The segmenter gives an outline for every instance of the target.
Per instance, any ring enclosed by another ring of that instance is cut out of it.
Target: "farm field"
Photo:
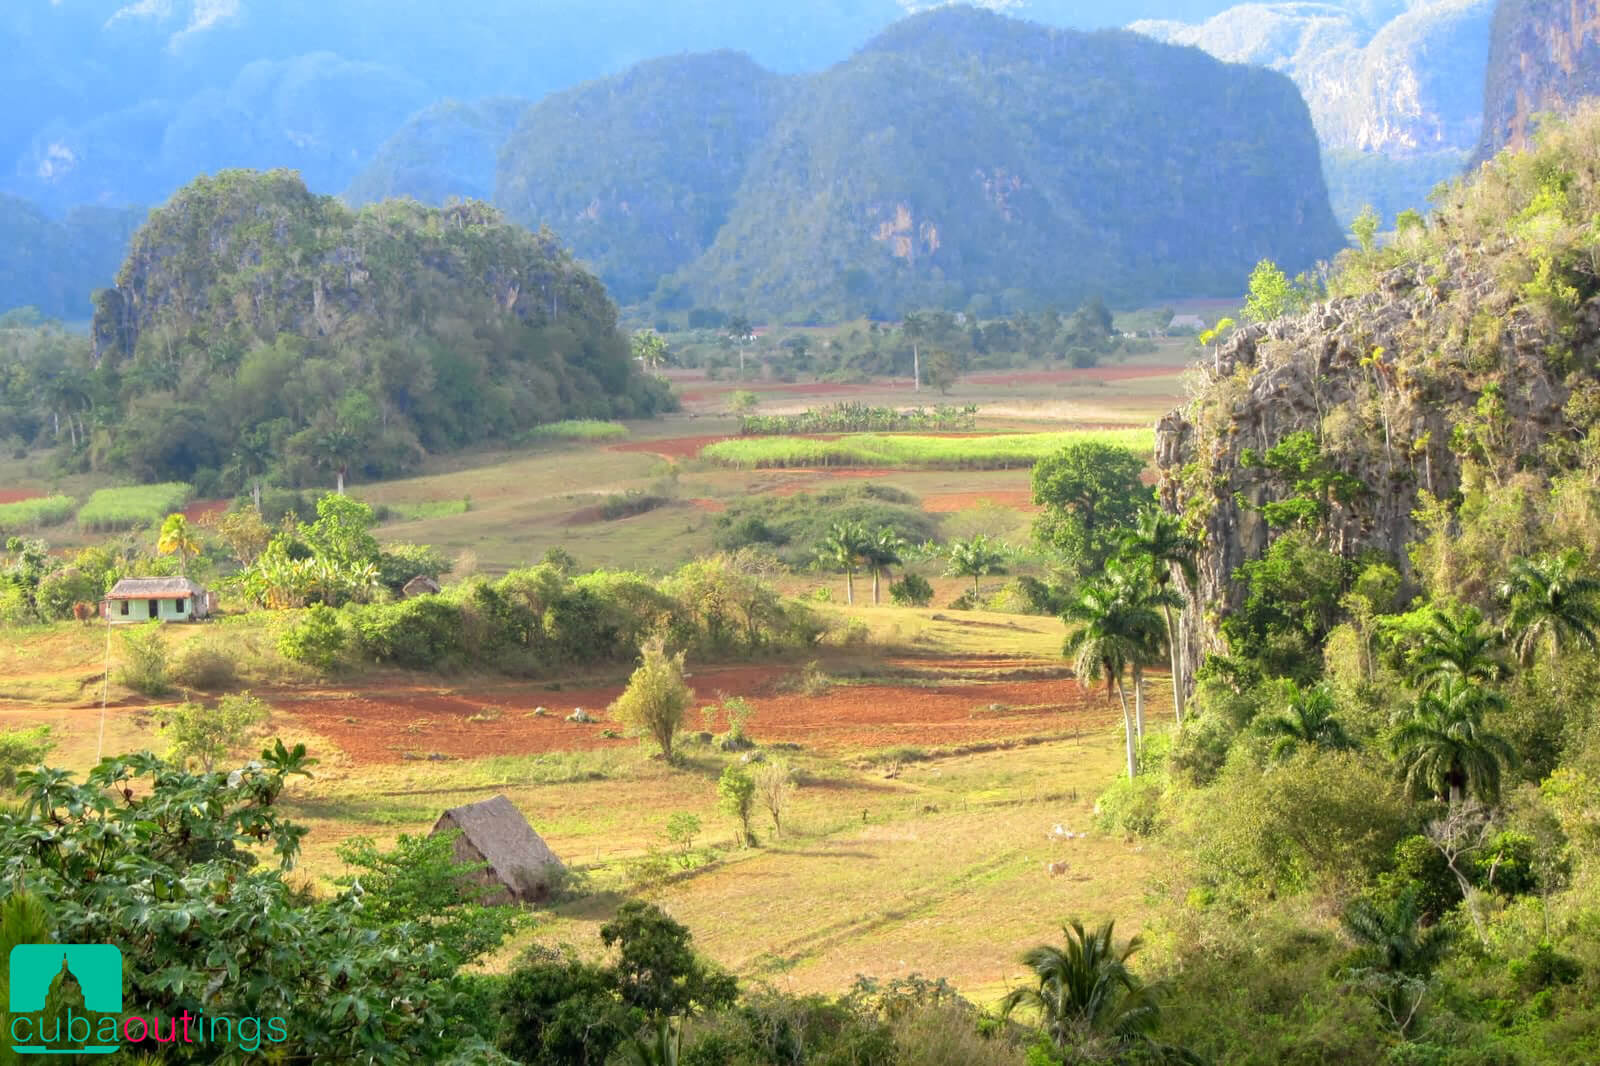
[[[695,739],[696,711],[681,767],[670,768],[618,733],[605,710],[626,683],[626,671],[531,682],[374,669],[324,679],[292,668],[272,652],[283,619],[259,614],[166,630],[174,651],[192,642],[225,642],[240,662],[241,684],[271,705],[270,733],[307,744],[321,764],[283,799],[286,812],[312,829],[296,876],[325,885],[342,871],[338,843],[364,834],[387,846],[399,833],[426,833],[443,809],[506,793],[573,869],[585,893],[549,908],[495,960],[503,968],[532,940],[597,947],[598,928],[624,894],[647,894],[689,925],[706,953],[743,975],[797,991],[839,992],[860,972],[891,978],[917,970],[945,975],[971,996],[992,1001],[1020,971],[1017,955],[1072,914],[1136,930],[1162,866],[1156,848],[1091,831],[1093,801],[1122,767],[1120,716],[1103,691],[1081,688],[1059,657],[1064,628],[1055,618],[940,609],[972,584],[924,565],[936,606],[924,609],[867,606],[868,582],[857,580],[857,606],[845,608],[839,575],[800,570],[777,583],[838,626],[857,622],[865,639],[816,651],[828,685],[806,694],[804,660],[688,664],[698,704],[740,695],[755,708],[745,730],[765,751],[794,765],[801,785],[782,835],[758,822],[763,847],[741,850],[716,800],[716,776],[733,757]],[[745,501],[873,485],[906,493],[946,536],[984,531],[1022,544],[1033,513],[1028,469],[937,469],[920,463],[742,469],[715,463],[703,450],[739,434],[725,401],[734,384],[674,375],[685,411],[650,423],[569,423],[526,445],[430,459],[416,476],[349,488],[389,516],[379,540],[434,545],[456,560],[456,576],[503,573],[560,546],[580,564],[661,573],[718,545],[717,517]],[[1148,450],[1150,418],[1180,398],[1180,360],[1087,370],[973,375],[944,396],[883,381],[860,386],[746,383],[764,414],[837,403],[978,404],[977,435],[1045,434],[1046,451],[1087,433]],[[0,729],[50,725],[57,746],[51,760],[82,771],[101,753],[163,748],[161,702],[138,696],[115,681],[120,645],[97,626],[0,630]],[[643,884],[636,870],[663,842],[666,819],[676,811],[696,814],[715,859],[695,870]],[[38,499],[60,488],[81,504],[103,483],[30,477],[7,481],[5,503]],[[608,521],[602,505],[630,493],[660,496],[661,506]],[[42,534],[68,548],[105,536],[67,522]],[[1171,711],[1164,677],[1151,678],[1151,721]],[[184,510],[202,522],[225,502],[196,499]],[[600,719],[590,726],[564,720],[578,706]],[[933,438],[946,448],[962,448],[963,438]]]
[[[667,816],[679,810],[701,817],[714,862],[643,890],[688,924],[707,953],[742,974],[799,990],[838,990],[860,972],[888,977],[936,967],[972,995],[993,998],[1016,973],[1015,955],[1065,914],[1112,915],[1134,925],[1160,856],[1118,837],[1050,838],[1054,825],[1087,832],[1094,797],[1119,772],[1120,720],[1102,692],[1080,688],[1056,657],[1061,623],[1047,618],[859,607],[833,610],[868,623],[870,645],[824,653],[820,666],[834,682],[816,696],[793,690],[802,663],[690,664],[690,683],[702,703],[738,694],[756,707],[745,729],[758,744],[795,765],[801,784],[782,836],[758,825],[765,847],[739,850],[716,804],[716,776],[733,757],[691,740],[682,766],[673,769],[642,752],[636,740],[606,738],[606,705],[622,689],[622,676],[534,682],[379,671],[326,681],[247,676],[245,682],[273,708],[270,733],[307,744],[322,764],[283,799],[285,812],[311,827],[299,875],[322,881],[342,870],[334,848],[348,836],[427,832],[442,809],[504,792],[527,814],[553,849],[574,867],[589,893],[553,907],[499,959],[505,965],[529,939],[567,940],[592,948],[615,893],[636,890],[629,866],[660,844]],[[59,744],[53,761],[82,770],[93,763],[100,739],[104,630],[65,624],[6,634],[0,645],[0,730],[49,724]],[[159,749],[160,705],[110,683],[103,750]],[[224,638],[246,649],[270,638],[270,624],[232,620]],[[174,646],[215,638],[214,626],[168,628]],[[1151,684],[1153,719],[1169,706],[1158,679]],[[579,705],[600,719],[591,726],[563,721]],[[1044,864],[1063,861],[1068,872],[1051,877]]]

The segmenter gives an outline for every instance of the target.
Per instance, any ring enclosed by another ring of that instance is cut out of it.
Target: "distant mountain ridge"
[[[496,201],[509,217],[531,227],[548,225],[629,304],[650,297],[663,310],[709,305],[819,320],[926,304],[989,311],[1079,302],[1091,293],[1127,302],[1176,293],[1235,294],[1257,259],[1270,256],[1297,270],[1334,251],[1341,241],[1322,186],[1315,139],[1304,104],[1288,79],[1268,71],[1219,63],[1199,51],[1170,47],[1124,31],[1064,32],[974,9],[945,8],[904,20],[870,41],[854,57],[816,76],[778,78],[744,57],[725,53],[660,60],[541,101],[531,108],[501,153]]]
[[[1421,207],[1434,183],[1459,175],[1479,137],[1484,106],[1480,85],[1486,64],[1493,0],[1413,0],[1365,5],[1312,3],[1240,4],[1197,24],[1155,21],[1135,22],[1130,28],[1173,43],[1193,44],[1224,60],[1269,66],[1292,77],[1305,96],[1323,148],[1324,164],[1337,217],[1347,223],[1365,203],[1374,203],[1388,219],[1406,207]]]

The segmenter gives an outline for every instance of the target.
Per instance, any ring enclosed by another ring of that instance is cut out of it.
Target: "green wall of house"
[[[155,599],[156,612],[152,614],[149,608],[152,601],[144,599],[110,601],[110,621],[115,622],[140,622],[152,620],[169,621],[187,621],[193,617],[194,597],[187,597],[182,600],[183,610],[179,611],[177,598]]]

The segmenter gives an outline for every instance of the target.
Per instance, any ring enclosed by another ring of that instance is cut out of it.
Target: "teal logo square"
[[[9,960],[9,990],[10,1040],[13,1050],[23,1054],[74,1053],[108,1053],[119,1049],[117,1045],[99,1043],[105,1039],[107,1016],[121,1013],[123,1002],[123,961],[120,949],[112,945],[32,944],[13,947]]]

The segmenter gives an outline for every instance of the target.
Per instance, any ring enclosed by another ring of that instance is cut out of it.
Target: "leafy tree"
[[[1291,677],[1302,682],[1313,681],[1320,673],[1320,650],[1340,616],[1341,594],[1345,586],[1348,563],[1306,531],[1294,530],[1277,538],[1261,558],[1244,563],[1235,572],[1235,579],[1245,582],[1248,590],[1243,607],[1223,619],[1219,627],[1233,656],[1248,661],[1270,677]]]
[[[1169,590],[1174,572],[1180,573],[1192,589],[1199,583],[1194,559],[1199,547],[1197,541],[1183,532],[1181,518],[1152,505],[1141,511],[1136,526],[1124,535],[1122,550],[1124,554],[1148,567],[1152,581],[1163,594]],[[1164,594],[1161,603],[1165,620],[1176,720],[1181,725],[1183,719],[1184,693],[1178,656],[1178,633],[1173,611],[1175,605],[1181,613],[1183,602],[1171,603]]]
[[[1432,795],[1458,806],[1470,795],[1488,804],[1498,801],[1503,768],[1516,765],[1517,753],[1508,741],[1484,727],[1484,712],[1505,705],[1500,694],[1460,675],[1449,676],[1424,691],[1390,736],[1390,748],[1399,763],[1412,796]]]
[[[756,783],[752,776],[737,764],[729,764],[723,771],[718,781],[717,792],[721,809],[739,822],[741,843],[745,846],[754,846],[756,839],[750,824],[756,798]]]
[[[1220,357],[1220,345],[1223,337],[1237,325],[1231,317],[1222,317],[1213,326],[1201,332],[1198,337],[1198,341],[1202,346],[1211,345],[1213,350],[1214,372],[1221,374]]]
[[[853,575],[864,563],[873,543],[873,537],[861,522],[839,522],[832,525],[819,548],[819,557],[846,575],[847,604],[853,604]]]
[[[1403,1038],[1415,1019],[1427,989],[1426,978],[1442,958],[1452,938],[1449,928],[1439,924],[1424,926],[1414,887],[1385,902],[1361,896],[1351,902],[1340,916],[1343,929],[1358,947],[1357,965],[1346,971],[1358,987],[1362,987]]]
[[[1284,272],[1270,259],[1263,259],[1257,263],[1250,276],[1243,316],[1247,321],[1256,322],[1270,321],[1299,311],[1307,301],[1307,294],[1292,282]]]
[[[1124,531],[1135,523],[1141,508],[1150,502],[1151,493],[1139,480],[1146,462],[1130,450],[1099,442],[1077,442],[1036,464],[1032,474],[1032,498],[1043,510],[1035,524],[1035,536],[1043,543],[1059,552],[1079,575],[1098,571],[1113,553]]]
[[[974,582],[973,597],[976,602],[980,594],[979,579],[984,576],[999,575],[1006,573],[1005,561],[1007,557],[1005,545],[992,540],[982,533],[976,533],[969,538],[952,542],[947,549],[947,575],[955,577],[971,577]]]
[[[863,560],[873,578],[873,603],[876,607],[880,602],[880,577],[890,567],[900,565],[907,546],[906,541],[893,528],[885,527],[878,530],[870,538],[863,553]]]
[[[1485,624],[1481,612],[1470,606],[1446,610],[1430,605],[1416,611],[1385,620],[1382,629],[1385,639],[1402,656],[1402,665],[1414,686],[1426,691],[1452,680],[1474,683],[1497,681],[1504,675],[1504,667],[1495,653],[1496,636]]]
[[[942,348],[932,350],[925,364],[927,382],[946,396],[958,379],[958,367],[956,359],[951,353]]]
[[[600,926],[601,943],[616,949],[616,957],[611,968],[622,1001],[654,1019],[686,1016],[697,1010],[714,1009],[731,1005],[738,989],[734,978],[700,959],[693,951],[690,930],[653,905],[635,899],[622,903],[612,920]]]
[[[603,1066],[616,1048],[621,1047],[644,1022],[643,1011],[622,1002],[616,991],[616,980],[608,967],[580,960],[570,949],[562,952],[536,947],[526,953],[501,985],[495,1000],[500,1023],[499,1048],[519,1062],[537,1066]]]
[[[263,1050],[297,1060],[376,1064],[484,1061],[474,1034],[481,1007],[474,980],[460,974],[455,953],[441,951],[429,922],[374,927],[354,889],[320,901],[286,879],[307,830],[282,816],[280,801],[291,777],[308,774],[315,761],[279,742],[236,771],[195,774],[145,753],[104,759],[79,783],[67,771],[50,768],[22,773],[22,809],[0,818],[0,875],[14,891],[29,892],[44,905],[54,941],[117,944],[125,956],[124,1005],[127,1013],[176,1017],[183,1013],[284,1020],[285,1038],[269,1045],[266,1025],[261,1032]]]
[[[641,663],[630,678],[627,688],[610,706],[610,711],[634,733],[653,739],[668,762],[674,761],[673,741],[694,701],[694,694],[683,678],[684,652],[669,656],[665,650],[664,640],[658,636],[649,639],[641,649]]]
[[[423,836],[399,835],[392,850],[381,851],[370,837],[356,836],[341,841],[336,850],[340,859],[355,872],[336,878],[336,883],[347,888],[359,888],[363,905],[360,920],[375,929],[411,924],[427,924],[437,950],[452,955],[461,966],[492,952],[525,921],[525,913],[515,908],[484,906],[481,899],[491,890],[471,877],[487,865],[456,861],[454,849],[459,832]]]
[[[1575,549],[1537,559],[1513,560],[1509,574],[1496,591],[1506,613],[1501,632],[1524,669],[1532,666],[1538,646],[1547,643],[1558,659],[1571,643],[1594,651],[1600,638],[1600,608],[1595,599],[1600,596],[1600,580],[1583,573],[1582,557]]]
[[[263,518],[258,507],[252,506],[229,511],[218,524],[218,533],[223,543],[242,567],[250,567],[272,539],[272,531]]]
[[[216,764],[241,746],[268,721],[270,711],[265,702],[245,692],[222,697],[214,707],[188,702],[162,710],[162,735],[170,745],[168,757],[186,768],[191,761],[197,762],[203,772],[210,772]]]
[[[668,347],[664,338],[655,329],[646,329],[634,333],[631,340],[631,351],[634,359],[638,360],[644,369],[654,372],[665,362],[668,356]]]
[[[1312,531],[1326,542],[1328,526],[1335,505],[1347,505],[1367,493],[1367,486],[1359,479],[1344,473],[1322,450],[1314,434],[1309,431],[1298,431],[1285,437],[1262,454],[1250,449],[1241,450],[1240,465],[1259,467],[1270,471],[1288,484],[1290,495],[1285,499],[1266,503],[1261,508],[1263,518],[1274,528],[1297,527]]]
[[[1354,746],[1336,716],[1337,708],[1331,689],[1325,682],[1303,689],[1290,679],[1282,683],[1287,705],[1283,711],[1258,720],[1257,730],[1272,740],[1271,755],[1275,761],[1283,759],[1300,746],[1342,749]]]
[[[188,557],[199,554],[200,546],[195,537],[186,517],[179,512],[167,516],[161,527],[157,543],[157,550],[162,554],[176,554],[179,560],[179,574],[185,574]]]
[[[1158,1051],[1154,1036],[1162,1018],[1158,989],[1139,980],[1128,967],[1128,960],[1141,946],[1137,936],[1119,945],[1113,940],[1113,922],[1107,922],[1090,933],[1075,919],[1063,927],[1065,946],[1040,945],[1028,950],[1021,959],[1031,972],[1035,984],[1014,989],[1002,999],[1001,1014],[1006,1017],[1023,1007],[1038,1015],[1043,1033],[1057,1050],[1070,1054],[1078,1061],[1112,1061],[1138,1044]]]
[[[325,605],[319,604],[308,608],[299,620],[284,630],[278,639],[278,649],[285,658],[312,666],[323,671],[329,671],[336,664],[347,643],[346,634],[336,611]]]
[[[739,369],[738,367],[739,378],[742,382],[745,376],[745,347],[753,338],[753,327],[748,317],[743,314],[734,314],[729,316],[726,325],[726,336],[738,347]]]
[[[18,770],[23,768],[38,765],[54,747],[55,743],[50,737],[51,729],[47,724],[31,728],[0,731],[0,788],[8,792],[16,786]]]
[[[1381,224],[1381,218],[1371,204],[1363,205],[1361,212],[1351,223],[1351,231],[1356,237],[1360,250],[1364,253],[1370,253],[1374,250],[1376,234]]]
[[[931,584],[924,578],[916,574],[907,573],[897,580],[890,583],[889,590],[891,599],[897,606],[924,607],[931,603],[934,594]]]
[[[1131,781],[1136,774],[1135,740],[1137,725],[1128,707],[1122,679],[1131,662],[1148,649],[1150,634],[1160,627],[1161,620],[1151,607],[1130,600],[1126,583],[1114,578],[1083,583],[1063,613],[1063,620],[1072,627],[1063,646],[1064,654],[1072,659],[1074,672],[1080,681],[1105,679],[1108,693],[1114,690],[1120,702],[1124,720],[1128,777]]]

